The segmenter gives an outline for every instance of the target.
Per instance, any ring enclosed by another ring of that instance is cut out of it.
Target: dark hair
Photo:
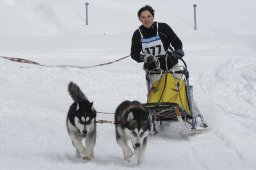
[[[144,11],[148,10],[154,18],[154,9],[149,5],[145,5],[145,6],[141,8],[138,12],[138,18],[140,18],[141,13]]]

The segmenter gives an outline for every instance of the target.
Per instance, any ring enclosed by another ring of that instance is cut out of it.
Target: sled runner
[[[165,71],[161,68],[159,59],[164,56],[164,61],[168,61],[168,55],[160,55],[155,57],[156,59],[155,63],[157,67],[152,70],[148,70],[145,67],[148,84],[148,91],[147,102],[145,106],[149,111],[152,117],[153,133],[158,133],[156,126],[155,126],[157,122],[163,123],[163,121],[177,121],[187,130],[191,132],[195,132],[206,129],[207,125],[204,121],[203,117],[196,105],[193,99],[193,87],[189,83],[189,74],[186,63],[182,58],[178,59],[184,64],[181,66],[175,66],[170,69],[167,68],[167,62],[166,64]]]

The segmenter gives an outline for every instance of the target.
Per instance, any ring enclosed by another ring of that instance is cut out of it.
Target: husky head
[[[96,112],[93,106],[93,101],[92,103],[86,100],[85,101],[77,102],[76,110],[75,112],[74,119],[74,123],[75,125],[78,129],[82,137],[85,137],[87,133],[92,131],[94,128],[95,124]]]
[[[149,133],[150,129],[150,118],[149,113],[143,106],[136,108],[130,110],[127,115],[127,120],[124,131],[125,135],[131,140],[133,147],[135,150],[140,148],[143,144],[144,141],[147,137]]]

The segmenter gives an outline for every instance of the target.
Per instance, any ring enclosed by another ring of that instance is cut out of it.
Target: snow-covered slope
[[[28,59],[47,65],[81,65],[85,66],[113,61],[129,54],[131,37],[133,32],[140,24],[137,18],[137,12],[139,8],[146,4],[152,5],[156,11],[155,19],[160,22],[165,22],[171,25],[184,44],[185,56],[190,72],[190,80],[194,87],[194,96],[209,125],[209,130],[205,133],[193,135],[184,135],[180,126],[176,122],[172,124],[158,136],[150,136],[149,142],[145,155],[145,163],[137,168],[135,158],[129,163],[123,161],[121,149],[117,146],[115,139],[114,124],[98,124],[98,131],[95,152],[95,159],[89,162],[74,158],[75,151],[66,132],[65,123],[66,115],[72,100],[67,91],[67,86],[70,80],[76,82],[85,93],[89,99],[93,101],[97,110],[112,113],[123,100],[138,100],[142,102],[146,102],[146,88],[142,66],[129,58],[110,65],[88,69],[47,67],[17,63],[0,58],[0,169],[17,170],[38,169],[58,169],[62,170],[79,169],[138,169],[153,170],[157,169],[196,170],[200,169],[219,170],[239,170],[243,169],[252,170],[256,168],[255,158],[256,148],[256,127],[255,123],[256,97],[256,26],[252,18],[256,13],[254,9],[256,2],[251,0],[201,1],[174,0],[166,2],[161,2],[154,0],[145,1],[101,0],[89,1],[89,25],[85,27],[85,2],[76,0],[0,0],[0,56],[20,57]],[[193,3],[197,3],[198,31],[193,30]],[[113,120],[113,114],[99,114],[97,119]]]

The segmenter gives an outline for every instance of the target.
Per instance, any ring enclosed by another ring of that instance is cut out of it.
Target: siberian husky
[[[90,160],[94,157],[94,148],[96,140],[96,112],[94,108],[93,107],[93,103],[88,100],[84,94],[76,84],[72,82],[70,82],[68,86],[68,89],[69,93],[74,101],[75,102],[71,105],[67,115],[66,124],[68,133],[71,139],[72,143],[76,150],[76,157],[79,158],[82,156],[83,159]],[[85,140],[85,146],[81,143],[84,138]]]
[[[123,151],[124,159],[128,161],[130,161],[130,157],[134,156],[133,155],[133,152],[129,146],[128,145],[127,140],[129,140],[130,138],[135,153],[138,157],[137,161],[137,165],[143,163],[144,157],[144,153],[147,143],[147,137],[150,131],[151,126],[149,113],[143,105],[137,101],[123,101],[117,108],[115,114],[116,139],[117,143],[119,144]]]

